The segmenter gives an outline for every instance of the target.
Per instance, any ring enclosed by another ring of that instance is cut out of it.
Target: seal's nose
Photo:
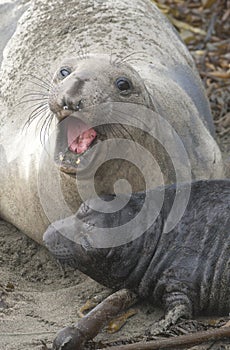
[[[70,240],[63,235],[58,231],[57,230],[54,225],[51,224],[47,229],[43,236],[43,243],[45,246],[54,257],[59,260],[60,263],[67,264],[73,267],[76,267],[75,258],[74,260],[75,253],[74,249],[77,245],[71,240]]]
[[[63,110],[81,111],[82,107],[83,109],[83,104],[81,99],[76,103],[72,102],[69,100],[67,100],[63,99]]]

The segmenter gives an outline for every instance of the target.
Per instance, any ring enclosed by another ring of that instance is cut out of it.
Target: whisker
[[[43,77],[44,81],[48,83],[50,83],[50,80],[52,83],[53,77],[53,76],[47,66],[41,65],[42,64],[38,65],[40,69],[40,71],[45,70],[45,71],[47,74],[49,78],[48,80],[47,78],[44,74]],[[39,77],[35,76],[36,78],[40,79]]]
[[[133,136],[129,130],[128,132],[128,130],[123,124],[119,124],[125,132],[124,134],[123,132],[123,136],[126,136],[126,134],[129,135],[130,139],[133,141],[135,141],[133,137]]]
[[[115,59],[115,64],[120,64],[124,62],[127,62],[127,59],[131,57],[132,56],[139,54],[144,54],[145,56],[149,56],[150,58],[149,53],[148,55],[145,51],[141,50],[143,51],[139,51],[133,52],[129,54],[128,54],[124,57],[119,60],[121,61],[118,61],[118,56],[116,60]],[[135,59],[134,57],[133,59]]]
[[[33,117],[36,113],[36,112],[44,110],[47,110],[48,108],[49,107],[45,104],[37,106],[33,111],[32,111],[30,116],[33,118]]]
[[[117,55],[116,54],[116,52],[111,51],[110,56],[110,63],[111,65],[115,65],[116,64],[116,60],[119,58],[116,56],[115,57],[113,60],[113,55]]]
[[[34,113],[31,113],[29,120],[31,122],[37,118],[39,112],[39,116],[43,111],[44,113],[47,109],[47,107],[45,106],[40,106],[42,107],[38,107],[32,112]]]
[[[44,120],[40,130],[40,141],[43,146],[45,146],[46,135],[49,136],[49,133],[48,135],[47,131],[49,129],[50,121],[51,117],[50,119],[50,115],[48,112],[45,116],[45,120]],[[42,135],[43,133],[43,137],[42,139]],[[49,128],[47,130],[47,128],[47,127]]]
[[[54,116],[51,112],[48,105],[49,97],[49,93],[53,88],[53,78],[49,70],[45,67],[42,68],[44,73],[44,68],[45,68],[45,77],[36,76],[32,73],[27,74],[31,79],[29,80],[32,86],[33,84],[35,89],[27,89],[25,95],[18,101],[17,106],[20,105],[30,104],[22,108],[24,112],[30,110],[28,118],[23,126],[22,131],[23,132],[27,131],[31,124],[35,122],[35,125],[34,125],[36,132],[39,131],[40,143],[44,144],[46,140],[46,135],[49,135],[52,123]]]
[[[48,105],[47,102],[44,101],[43,103],[39,102],[34,103],[34,104],[27,107],[23,109],[23,112],[27,112],[29,110],[32,110],[32,111],[31,114],[33,113],[33,110],[32,109],[35,107],[36,107],[36,109],[40,107],[46,106],[48,109]]]
[[[48,121],[47,126],[48,127],[47,129],[47,133],[49,136],[50,132],[50,128],[54,118],[54,115],[50,113],[48,113],[47,117]]]
[[[31,117],[37,110],[45,108],[43,109],[45,109],[49,108],[47,104],[48,103],[34,103],[33,105],[28,107],[23,110],[23,112],[27,112],[28,110],[32,110],[30,114]],[[32,109],[33,107],[33,111]]]
[[[33,117],[33,116],[36,112],[40,110],[44,110],[48,109],[48,108],[47,104],[41,104],[43,105],[38,105],[31,113],[31,117]]]
[[[45,89],[48,93],[52,88],[52,86],[48,87],[47,86],[43,86],[43,85],[35,81],[30,81],[31,83],[39,87],[44,90]]]
[[[35,129],[37,130],[40,129],[39,135],[40,139],[40,141],[42,144],[43,146],[45,143],[45,136],[46,136],[44,133],[43,140],[42,139],[42,133],[44,129],[44,127],[47,122],[49,114],[45,114],[44,113],[45,112],[41,111],[39,112],[38,113],[39,116],[42,112],[43,114],[43,117],[45,117],[45,120],[41,120],[44,118],[41,118],[37,121]],[[47,113],[48,113],[48,111],[46,112]],[[40,127],[38,126],[41,125]]]
[[[34,92],[30,92],[24,95],[23,96],[22,98],[30,96],[44,96],[48,98],[49,94],[48,96],[48,93],[39,91],[32,91]]]
[[[125,139],[127,136],[128,135],[134,142],[134,139],[132,135],[125,126],[114,118],[114,119],[116,122],[117,123],[112,125],[114,126],[112,127],[117,128],[118,132],[119,130],[120,135],[124,137]],[[118,129],[120,128],[123,130]]]
[[[130,57],[132,58],[127,58],[129,59],[122,61],[124,62],[120,62],[121,64],[124,63],[129,63],[133,61],[146,61],[144,57],[143,58],[139,57],[140,58],[136,58]]]
[[[108,128],[111,132],[111,133],[114,138],[120,138],[119,132],[118,134],[116,131],[120,132],[120,131],[116,126],[115,124],[110,124],[109,123]]]
[[[28,77],[29,76],[35,79],[36,80],[40,81],[41,83],[45,84],[49,87],[51,84],[50,79],[49,81],[46,77],[42,77],[42,78],[38,76],[31,73],[28,73]]]
[[[28,120],[26,122],[24,126],[28,125],[29,126],[33,120],[35,120],[40,114],[41,113],[45,111],[46,109],[47,111],[48,106],[46,105],[41,105],[37,107],[31,112],[31,113]]]
[[[52,90],[53,84],[51,82],[43,80],[40,78],[34,75],[29,73],[28,76],[32,77],[32,78],[36,80],[34,81],[32,81],[32,83],[42,88],[43,90],[44,88],[48,91],[50,91],[51,88]],[[36,81],[37,80],[39,81]]]
[[[28,107],[28,108],[26,109],[31,108],[36,105],[41,104],[42,101],[47,104],[48,98],[47,98],[45,102],[44,99],[45,98],[39,98],[35,99],[36,98],[28,100],[18,102],[16,105],[16,107],[23,104],[33,102],[39,101],[35,104],[32,104],[34,105]]]

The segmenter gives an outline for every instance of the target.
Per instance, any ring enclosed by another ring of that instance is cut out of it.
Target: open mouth
[[[93,145],[97,143],[97,131],[86,124],[81,120],[77,118],[69,116],[59,124],[59,133],[57,139],[55,161],[60,169],[60,170],[69,174],[76,174],[77,170],[82,158],[86,153]]]
[[[85,152],[89,147],[95,139],[97,135],[96,131],[92,128],[89,128],[85,123],[78,119],[74,118],[70,118],[68,122],[67,131],[68,147],[70,151],[77,154],[81,154]]]

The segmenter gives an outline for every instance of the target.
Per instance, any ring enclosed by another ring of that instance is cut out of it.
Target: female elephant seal
[[[45,244],[52,254],[62,262],[72,265],[100,283],[115,290],[126,288],[134,292],[141,298],[146,298],[153,304],[163,306],[165,311],[165,320],[160,322],[161,326],[165,326],[175,322],[181,317],[190,318],[194,315],[228,315],[230,311],[230,195],[230,180],[205,180],[192,183],[189,201],[183,216],[176,226],[169,232],[165,230],[165,225],[175,197],[176,187],[171,185],[151,191],[153,200],[148,207],[148,214],[145,219],[150,222],[146,231],[145,221],[138,220],[139,237],[130,239],[129,234],[125,228],[122,232],[127,236],[127,243],[119,245],[113,235],[113,229],[125,227],[127,221],[134,220],[145,203],[146,193],[134,193],[123,209],[116,212],[103,213],[100,203],[92,199],[81,205],[75,217],[71,218],[72,224],[70,230],[70,222],[64,220],[50,226],[44,236]],[[105,196],[104,199],[107,203],[107,207],[111,207],[115,196]],[[68,338],[68,327],[60,332],[63,341]],[[179,189],[183,193],[190,184],[180,184]],[[164,192],[164,200],[161,208],[159,208],[159,200]],[[98,236],[98,230],[104,229],[104,237]],[[110,247],[103,248],[105,240],[110,241]],[[154,220],[156,208],[160,214]]]
[[[84,0],[70,0],[63,11],[63,4],[52,0],[34,0],[22,18],[14,36],[5,51],[1,71],[1,149],[1,165],[0,169],[1,185],[1,216],[12,223],[29,236],[42,243],[42,237],[50,222],[67,217],[76,212],[82,202],[96,193],[130,192],[130,186],[123,180],[118,183],[117,189],[113,187],[117,180],[126,179],[130,184],[133,192],[165,183],[189,180],[191,175],[194,179],[222,177],[223,171],[220,151],[213,137],[214,130],[209,107],[200,79],[190,55],[174,29],[151,1],[110,0],[106,1]],[[77,56],[76,47],[79,43],[85,52],[91,52],[90,56],[80,51],[77,59],[69,59]],[[49,128],[51,136],[55,134],[55,147],[46,132]],[[53,83],[50,74],[54,72],[58,68]],[[77,172],[77,182],[72,174]],[[20,98],[25,102],[18,105]],[[57,117],[51,120],[53,113]],[[45,147],[40,138],[45,141]]]

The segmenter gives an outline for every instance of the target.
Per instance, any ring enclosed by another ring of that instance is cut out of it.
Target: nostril
[[[79,100],[76,104],[76,102],[67,101],[63,100],[62,103],[62,109],[65,110],[80,111],[82,108],[82,100]]]
[[[71,101],[69,101],[69,99],[63,96],[61,100],[60,107],[64,110],[71,110]]]
[[[80,111],[82,108],[82,100],[80,100],[77,105],[76,104],[75,110]]]

